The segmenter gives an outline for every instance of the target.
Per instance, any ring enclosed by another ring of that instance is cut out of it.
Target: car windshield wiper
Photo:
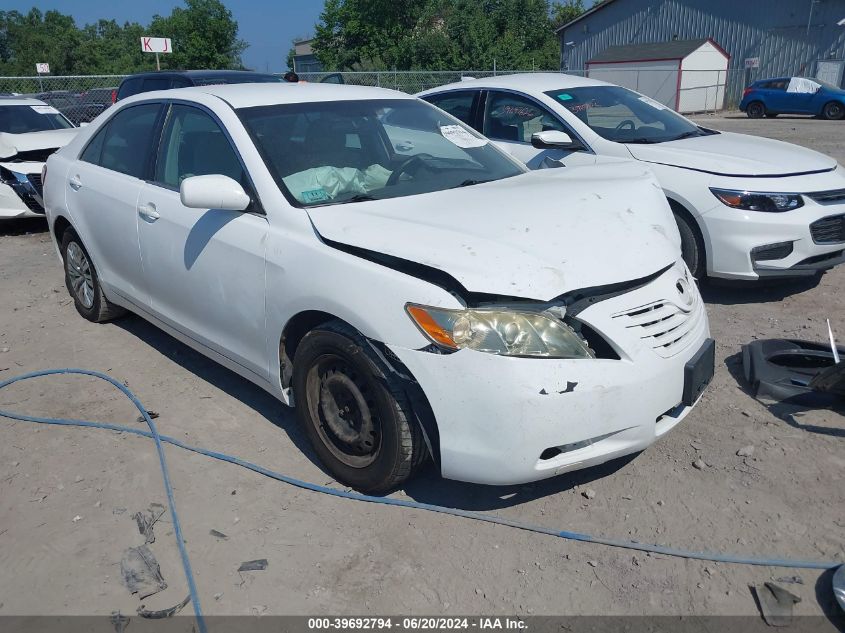
[[[655,139],[644,137],[640,137],[627,140],[623,140],[617,141],[625,144],[653,144],[663,142],[669,139]]]
[[[687,138],[701,136],[705,135],[701,131],[697,130],[692,130],[694,131],[689,131],[669,140],[674,141],[679,140]]]
[[[349,198],[338,200],[326,201],[325,203],[308,205],[309,208],[315,207],[330,206],[353,202],[371,201],[379,199],[369,194],[359,193]]]
[[[467,179],[451,188],[460,188],[490,182],[492,182],[492,179]]]

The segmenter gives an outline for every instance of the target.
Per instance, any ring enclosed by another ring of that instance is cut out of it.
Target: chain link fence
[[[714,112],[737,107],[745,84],[745,73],[743,69],[685,70],[680,77],[677,72],[644,68],[628,68],[611,70],[566,71],[567,74],[601,79],[639,91],[671,108],[686,112]],[[55,107],[77,124],[91,120],[113,103],[119,84],[126,75],[80,75],[73,76],[0,77],[0,95],[24,95],[36,97]],[[527,70],[465,70],[461,71],[394,71],[301,73],[300,78],[309,82],[328,82],[382,87],[413,94],[420,91],[463,80],[518,73],[547,72]]]

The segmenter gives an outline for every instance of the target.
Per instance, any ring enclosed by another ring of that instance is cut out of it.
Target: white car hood
[[[18,153],[36,150],[51,149],[57,149],[67,144],[79,132],[80,128],[65,128],[67,129],[50,130],[17,134],[7,133],[0,133],[0,159],[6,159],[14,157]]]
[[[748,135],[732,133],[720,133],[708,136],[695,137],[651,145],[630,144],[626,145],[633,157],[639,160],[728,176],[775,176],[794,175],[831,170],[837,165],[835,160],[820,153],[790,143]]]
[[[653,175],[641,165],[629,162],[619,166],[593,166],[540,170],[494,182],[416,196],[309,208],[308,213],[317,232],[326,240],[414,262],[445,272],[470,291],[546,301],[573,290],[643,278],[671,264],[680,257],[679,239],[667,202]]]

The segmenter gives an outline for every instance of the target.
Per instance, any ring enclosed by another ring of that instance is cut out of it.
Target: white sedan
[[[418,95],[477,129],[534,169],[551,159],[562,160],[566,166],[595,164],[598,157],[612,156],[639,160],[651,167],[670,202],[683,242],[684,258],[694,275],[744,280],[812,276],[845,261],[845,171],[834,159],[800,146],[754,136],[719,132],[698,125],[646,96],[610,83],[562,74],[542,73],[509,75],[460,82],[425,91]]]
[[[25,97],[0,97],[0,220],[25,217],[43,216],[41,173],[47,157],[72,139],[78,131],[68,119],[54,108],[39,100]]]
[[[198,87],[142,94],[119,102],[48,161],[45,184],[48,221],[77,310],[90,321],[104,321],[129,309],[292,405],[318,455],[337,480],[361,490],[386,490],[398,485],[430,457],[445,477],[499,485],[540,479],[644,449],[677,424],[694,406],[713,373],[713,344],[703,303],[682,259],[670,209],[649,170],[630,161],[612,167],[530,171],[463,124],[421,100],[383,89],[312,84],[256,85]],[[394,150],[411,135],[426,151]]]

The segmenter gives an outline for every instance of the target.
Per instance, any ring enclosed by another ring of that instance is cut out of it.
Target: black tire
[[[762,118],[766,113],[764,104],[759,101],[753,101],[747,105],[746,109],[746,113],[748,118],[757,119]]]
[[[77,234],[71,229],[67,229],[62,236],[61,251],[64,264],[66,286],[79,314],[89,321],[99,323],[111,320],[124,314],[125,310],[109,301],[105,296],[102,290],[97,273],[88,253]]]
[[[674,214],[681,238],[682,257],[687,265],[694,278],[698,280],[703,280],[706,275],[706,269],[705,250],[702,239],[696,226],[691,225],[689,220],[682,214],[675,212]]]
[[[825,120],[841,120],[845,114],[845,106],[841,103],[833,101],[826,103],[822,110],[822,115]]]
[[[766,112],[765,116],[767,117],[765,118],[775,118],[777,117],[779,113],[773,112]]]
[[[402,385],[360,333],[341,321],[332,321],[310,331],[299,344],[295,353],[292,382],[296,406],[296,414],[319,458],[337,481],[363,492],[385,492],[402,484],[427,457],[425,442],[419,427],[414,421],[410,404]]]

